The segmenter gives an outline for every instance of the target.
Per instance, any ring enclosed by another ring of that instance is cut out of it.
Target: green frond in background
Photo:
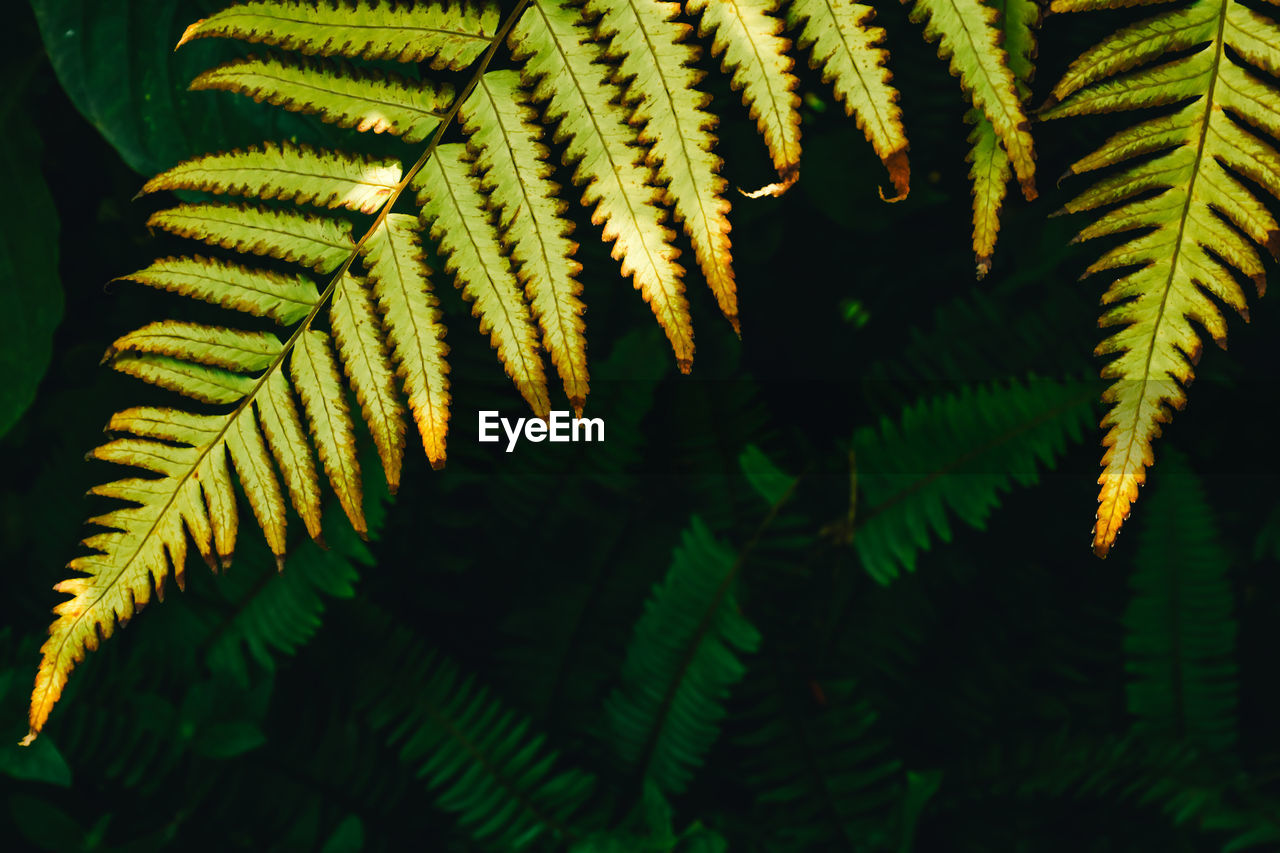
[[[967,524],[980,530],[1006,490],[1036,482],[1039,468],[1052,466],[1070,442],[1080,441],[1091,415],[1093,389],[1089,384],[1032,378],[1024,382],[979,386],[907,407],[897,424],[885,418],[878,429],[862,428],[852,441],[859,503],[853,521],[852,542],[869,574],[880,583],[889,583],[903,571],[913,571],[920,552],[929,549],[935,537],[945,542],[952,538],[951,515]]]
[[[1127,690],[1128,710],[1135,716],[1135,730],[1149,736],[1195,744],[1226,758],[1235,744],[1238,683],[1235,649],[1237,629],[1234,614],[1234,593],[1228,573],[1233,561],[1218,532],[1201,484],[1182,456],[1170,451],[1162,469],[1166,473],[1152,489],[1148,514],[1140,529],[1136,568],[1129,581],[1133,594],[1124,617],[1126,665],[1130,680]]]
[[[563,840],[575,835],[574,824],[595,783],[591,775],[578,770],[556,768],[556,753],[546,746],[546,737],[535,733],[528,722],[506,707],[451,662],[399,637],[399,662],[393,684],[383,685],[369,712],[373,726],[387,730],[390,741],[399,751],[401,760],[418,768],[418,774],[426,779],[440,807],[458,815],[458,820],[477,841],[495,850],[523,850],[544,834]]]
[[[607,710],[618,755],[643,780],[652,780],[663,793],[677,794],[683,791],[718,735],[729,691],[745,674],[744,657],[759,649],[761,635],[742,614],[734,590],[742,558],[718,540],[695,516],[676,550],[666,578],[656,586],[635,629],[621,674],[621,687],[608,699]]]

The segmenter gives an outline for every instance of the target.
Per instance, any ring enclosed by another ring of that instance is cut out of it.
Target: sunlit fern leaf
[[[73,666],[151,599],[153,587],[160,598],[171,567],[180,586],[182,582],[189,533],[204,559],[212,563],[215,548],[225,566],[234,547],[237,516],[227,457],[228,416],[199,416],[170,409],[133,409],[114,416],[107,430],[124,434],[93,451],[94,458],[147,471],[155,477],[122,479],[93,489],[94,494],[125,501],[130,504],[90,519],[92,524],[107,529],[83,540],[93,554],[73,560],[68,567],[82,575],[60,582],[55,589],[73,596],[54,607],[56,617],[43,650],[31,703],[29,743],[43,725],[63,689]]]
[[[919,553],[929,548],[935,536],[949,542],[952,534],[949,514],[972,526],[982,529],[1004,490],[1035,482],[1039,465],[1049,465],[1063,452],[1068,441],[1081,440],[1093,414],[1091,384],[1034,379],[1026,383],[1014,382],[969,388],[906,408],[898,424],[885,419],[878,428],[862,428],[853,439],[859,497],[852,542],[870,576],[885,585],[904,571],[913,571]]]
[[[255,397],[254,403],[263,431],[289,493],[293,505],[303,521],[311,538],[319,539],[321,529],[320,488],[311,449],[287,380],[281,371],[274,370],[267,376],[265,388]]]
[[[975,126],[968,139],[972,147],[967,159],[971,163],[970,176],[973,186],[973,246],[976,258],[978,279],[989,273],[1000,226],[1000,213],[1006,194],[1008,183],[1013,176],[1011,164],[990,121],[979,110],[973,109],[965,118]],[[1025,102],[1029,94],[1028,86],[1034,70],[1035,32],[1040,16],[1040,8],[1034,0],[997,0],[991,5],[999,11],[999,27],[1020,99]]]
[[[795,0],[789,5],[788,19],[793,29],[798,30],[798,45],[811,52],[811,65],[822,70],[823,79],[833,85],[835,92],[884,163],[899,198],[905,197],[909,189],[908,143],[903,126],[897,91],[891,84],[892,76],[886,66],[888,51],[881,47],[885,34],[882,28],[871,26],[876,13],[872,7],[855,3],[824,0]]]
[[[578,275],[582,266],[572,258],[578,247],[570,238],[574,225],[563,215],[567,205],[560,197],[561,188],[549,178],[552,168],[537,120],[538,116],[514,71],[497,71],[483,75],[474,91],[461,108],[461,120],[481,174],[481,185],[498,214],[497,225],[504,244],[509,247],[527,298],[542,330],[542,341],[558,371],[571,404],[580,415],[589,391],[585,331]]]
[[[191,84],[192,90],[222,90],[236,92],[296,112],[316,115],[323,121],[345,128],[395,135],[410,143],[423,141],[435,128],[455,96],[452,86],[413,81],[398,75],[354,68],[340,62],[269,56],[234,60],[200,74]]]
[[[537,416],[546,416],[550,407],[537,331],[517,279],[502,248],[473,174],[473,165],[465,160],[465,146],[458,144],[440,146],[414,181],[423,218],[446,259],[446,266],[479,319],[481,332],[489,334],[491,343],[516,386]]]
[[[401,178],[400,164],[395,161],[314,149],[283,142],[278,144],[269,143],[239,151],[207,155],[186,161],[148,181],[142,192],[166,190],[194,190],[314,204],[330,207],[342,207],[366,213],[375,213],[390,195]]]
[[[318,3],[295,0],[252,0],[229,7],[189,26],[177,46],[199,38],[220,37],[263,43],[308,54],[429,63],[433,69],[463,69],[478,59],[496,33],[499,17],[495,3],[450,2],[425,4],[405,4],[359,0],[328,0]]]
[[[596,36],[607,45],[606,54],[616,64],[615,79],[624,89],[624,101],[631,109],[630,122],[639,128],[638,139],[646,148],[648,160],[665,189],[664,196],[689,237],[699,265],[721,309],[736,331],[739,327],[736,286],[731,259],[729,203],[723,196],[727,183],[719,174],[721,159],[715,154],[717,118],[706,110],[711,98],[696,87],[705,73],[694,67],[700,52],[690,41],[693,27],[677,19],[680,3],[660,0],[587,0],[583,12],[596,21]]]
[[[133,281],[257,316],[268,317],[282,325],[291,325],[303,319],[317,303],[318,295],[314,284],[302,275],[289,275],[263,270],[256,270],[215,259],[198,256],[158,259],[145,269],[118,279]]]
[[[781,34],[785,23],[776,14],[781,3],[775,0],[685,0],[685,7],[689,15],[701,15],[699,35],[713,37],[712,53],[721,59],[722,70],[730,74],[733,88],[741,91],[743,101],[766,143],[780,182],[765,189],[770,194],[780,194],[797,181],[801,154],[798,82],[792,71],[794,63],[789,54],[791,42]]]
[[[275,209],[237,204],[193,203],[155,212],[148,220],[148,226],[161,228],[184,237],[201,240],[211,245],[296,262],[322,272],[330,272],[344,262],[354,248],[349,222],[287,209]]]
[[[435,468],[444,463],[449,414],[448,367],[445,359],[448,349],[443,340],[444,330],[419,241],[416,219],[402,214],[389,214],[370,236],[362,248],[375,294],[382,311],[390,344],[414,419],[418,425],[428,459]]]
[[[595,784],[594,777],[580,770],[558,768],[558,754],[547,745],[546,737],[531,730],[529,722],[505,706],[450,661],[424,649],[411,639],[395,634],[399,642],[391,647],[394,659],[394,681],[362,690],[361,695],[380,697],[368,712],[374,727],[389,730],[389,741],[432,787],[439,808],[455,813],[463,828],[486,848],[505,851],[524,849],[550,838],[563,842],[570,835]]]
[[[251,377],[216,367],[209,367],[164,355],[122,353],[111,357],[111,366],[118,371],[165,389],[179,393],[204,403],[215,404],[236,404],[253,390],[255,382]]]
[[[117,354],[125,352],[158,354],[227,370],[248,373],[264,370],[278,357],[282,350],[281,342],[275,335],[267,332],[250,332],[185,322],[162,321],[152,323],[119,338],[111,345],[104,359],[109,360]]]
[[[1145,120],[1112,136],[1097,151],[1072,165],[1069,175],[1115,166],[1140,156],[1145,158],[1107,176],[1066,205],[1067,212],[1087,211],[1117,204],[1079,234],[1080,240],[1141,230],[1088,267],[1085,275],[1126,268],[1103,295],[1102,327],[1121,327],[1097,347],[1096,354],[1116,356],[1101,373],[1115,382],[1102,397],[1111,407],[1102,424],[1106,429],[1094,551],[1105,557],[1128,515],[1154,459],[1152,444],[1176,409],[1182,408],[1203,346],[1196,325],[1224,346],[1227,321],[1213,297],[1247,317],[1246,298],[1235,277],[1241,272],[1263,291],[1264,268],[1255,243],[1275,254],[1280,243],[1280,225],[1238,174],[1280,198],[1280,153],[1255,129],[1280,138],[1280,92],[1270,80],[1280,71],[1280,30],[1274,21],[1232,0],[1199,0],[1118,30],[1075,61],[1053,91],[1054,105],[1041,116],[1051,118],[1180,104],[1177,111]],[[1057,2],[1051,9],[1069,11],[1107,8],[1107,2]],[[1143,63],[1165,59],[1172,51],[1178,54],[1162,63],[1117,75]]]
[[[771,673],[773,683],[761,682],[759,696],[741,722],[746,733],[737,741],[745,755],[741,772],[755,800],[754,815],[775,831],[768,836],[769,849],[805,850],[831,846],[831,840],[838,837],[852,850],[891,849],[905,783],[902,762],[894,756],[891,742],[879,730],[877,713],[866,698],[859,695],[857,685],[849,681],[812,683]]]
[[[360,403],[364,417],[378,451],[390,491],[393,495],[398,489],[405,441],[404,410],[396,389],[394,369],[384,342],[384,330],[367,283],[346,272],[337,284],[330,306],[331,331],[346,375]],[[379,243],[376,235],[364,245],[371,248]]]
[[[1233,617],[1233,589],[1227,574],[1231,561],[1218,532],[1202,486],[1180,455],[1169,454],[1162,479],[1154,487],[1145,523],[1139,530],[1140,547],[1130,584],[1132,595],[1125,616],[1126,669],[1130,677],[1127,692],[1129,710],[1137,719],[1136,728],[1145,734],[1193,743],[1220,753],[1233,747],[1236,735],[1237,671],[1234,659],[1236,623]]]
[[[1030,201],[1036,197],[1034,181],[1034,149],[1029,122],[1024,112],[1015,77],[1002,42],[997,9],[978,0],[912,0],[911,20],[925,23],[925,38],[931,42],[937,41],[939,56],[947,61],[974,105],[991,124],[997,139],[1008,157],[1025,197]]]
[[[305,330],[302,334],[289,359],[290,374],[301,398],[323,466],[343,508],[356,531],[363,536],[368,530],[363,516],[361,475],[357,459],[354,431],[339,368],[326,334],[316,330]]]
[[[656,586],[635,629],[624,663],[621,686],[609,697],[606,708],[618,753],[644,780],[652,781],[666,794],[682,793],[718,735],[729,691],[746,672],[741,657],[759,649],[761,635],[741,613],[733,590],[740,561],[735,553],[717,539],[695,515],[683,536],[665,579]]]
[[[545,120],[556,125],[556,141],[565,145],[567,162],[574,167],[574,182],[583,188],[583,204],[592,211],[592,222],[603,225],[605,239],[614,243],[613,254],[650,306],[669,339],[682,372],[690,371],[694,348],[692,326],[682,280],[684,270],[676,261],[680,251],[673,246],[674,234],[664,223],[667,213],[661,202],[661,191],[651,185],[654,177],[628,123],[628,112],[618,104],[621,93],[607,78],[601,49],[592,41],[592,31],[581,22],[576,6],[568,0],[534,0],[514,29],[510,38],[512,55],[523,63],[521,79],[534,88],[534,99],[545,103]]]

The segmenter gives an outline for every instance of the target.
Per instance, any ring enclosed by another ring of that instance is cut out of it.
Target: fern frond
[[[1276,254],[1280,224],[1237,174],[1280,196],[1280,153],[1251,127],[1280,138],[1280,92],[1269,79],[1280,70],[1279,31],[1273,21],[1232,0],[1199,0],[1121,29],[1079,58],[1052,92],[1055,104],[1042,115],[1046,118],[1180,104],[1176,112],[1148,119],[1111,137],[1093,154],[1072,165],[1070,175],[1118,165],[1141,155],[1156,155],[1106,177],[1065,206],[1072,213],[1120,203],[1080,233],[1079,240],[1141,230],[1088,267],[1085,275],[1134,266],[1114,280],[1103,297],[1102,327],[1121,327],[1099,345],[1095,354],[1116,356],[1101,373],[1115,382],[1102,397],[1111,407],[1102,424],[1107,429],[1093,548],[1100,557],[1109,551],[1154,460],[1152,442],[1186,399],[1185,389],[1204,346],[1193,322],[1224,346],[1227,320],[1212,296],[1247,318],[1246,298],[1235,277],[1237,271],[1252,279],[1261,294],[1265,270],[1255,243]],[[1175,50],[1193,50],[1164,63],[1116,75]],[[1073,3],[1063,9],[1097,8],[1105,4]],[[1259,66],[1260,75],[1249,72],[1239,60]]]
[[[396,390],[394,368],[383,340],[383,326],[366,283],[347,272],[342,276],[333,295],[329,313],[331,330],[346,375],[355,393],[378,452],[391,495],[398,490],[405,440],[404,410]],[[364,245],[373,246],[376,236]]]
[[[676,19],[680,11],[679,3],[659,0],[588,0],[583,12],[598,19],[595,33],[606,46],[605,55],[616,64],[615,79],[623,88],[625,101],[631,109],[630,123],[639,128],[638,140],[647,147],[646,157],[664,188],[664,197],[691,240],[696,259],[721,309],[735,331],[739,330],[736,289],[731,257],[729,203],[723,196],[727,183],[719,174],[721,159],[715,154],[717,118],[705,110],[711,98],[696,87],[704,73],[694,67],[700,51],[689,42],[693,27]]]
[[[1036,196],[1034,181],[1034,146],[1014,75],[1002,41],[997,9],[978,0],[912,0],[911,21],[925,24],[925,38],[931,42],[937,41],[939,57],[948,61],[952,74],[959,77],[962,86],[974,105],[991,124],[997,139],[1009,159],[1025,198],[1032,201]]]
[[[481,331],[490,335],[492,345],[520,393],[539,417],[547,415],[550,407],[536,326],[532,322],[520,285],[502,251],[499,237],[490,219],[469,162],[464,161],[465,145],[455,144],[438,147],[434,155],[414,180],[422,217],[447,258],[446,271],[452,273],[465,299],[473,305],[473,314],[479,318]]]
[[[1233,617],[1233,588],[1227,574],[1231,561],[1217,530],[1201,484],[1181,456],[1172,453],[1166,461],[1166,476],[1154,487],[1146,524],[1140,529],[1140,547],[1130,585],[1132,596],[1125,614],[1125,640],[1128,708],[1137,719],[1136,729],[1144,733],[1188,742],[1220,752],[1231,749],[1236,737],[1237,670],[1234,658],[1236,623]]]
[[[661,191],[652,185],[653,175],[628,123],[628,112],[618,104],[622,93],[607,78],[602,53],[571,0],[538,0],[530,5],[512,32],[510,43],[513,56],[524,63],[520,74],[539,102],[545,102],[545,119],[557,126],[556,141],[566,146],[566,162],[574,167],[574,182],[583,188],[583,204],[592,211],[592,222],[603,225],[605,239],[614,243],[613,257],[621,262],[623,274],[632,278],[670,341],[681,371],[690,371],[694,349],[692,326],[682,280],[684,270],[676,261],[680,251],[673,246],[674,234],[666,225]]]
[[[302,2],[298,0],[252,0],[229,7],[187,27],[177,47],[197,39],[211,37],[233,38],[313,54],[406,62],[428,62],[433,69],[461,70],[476,61],[486,49],[497,31],[499,16],[494,3],[455,2],[405,5],[365,0],[333,0],[327,3]]]
[[[332,151],[317,151],[309,147],[283,142],[226,153],[212,154],[186,161],[148,181],[143,188],[144,193],[166,190],[193,190],[332,207],[342,207],[368,214],[375,213],[392,193],[401,178],[400,164],[392,159],[376,159]]]
[[[713,37],[712,53],[721,59],[721,68],[730,75],[733,89],[741,91],[743,101],[766,143],[780,180],[770,194],[780,194],[797,180],[801,155],[798,81],[792,72],[793,62],[789,54],[792,42],[783,36],[784,21],[776,15],[780,0],[686,0],[685,7],[690,15],[701,15],[699,35]]]
[[[229,417],[195,415],[169,409],[131,409],[112,417],[107,430],[123,434],[92,452],[94,458],[135,468],[157,476],[119,480],[94,488],[91,493],[131,503],[90,520],[106,530],[83,540],[93,554],[72,560],[68,568],[83,574],[60,582],[54,590],[71,595],[53,609],[57,617],[42,648],[30,712],[31,731],[23,743],[31,743],[66,684],[71,668],[151,599],[152,591],[160,598],[171,566],[179,587],[183,584],[188,531],[199,553],[212,564],[215,549],[225,567],[234,548],[238,520],[235,496],[227,463]]]
[[[192,90],[219,90],[235,92],[291,111],[315,115],[323,121],[363,132],[390,133],[412,144],[421,141],[435,130],[454,97],[452,86],[414,81],[396,75],[351,68],[340,63],[282,57],[249,57],[232,61],[204,72],[191,82]]]
[[[190,323],[158,323],[121,338],[108,356],[114,368],[206,403],[229,407],[223,414],[195,415],[171,409],[130,410],[114,418],[109,429],[126,434],[96,450],[96,458],[145,471],[152,476],[121,479],[93,491],[129,504],[89,520],[105,530],[84,540],[91,553],[69,564],[78,575],[55,587],[72,597],[58,604],[31,695],[29,743],[38,735],[75,665],[162,589],[171,573],[182,583],[189,537],[206,562],[228,564],[239,530],[232,464],[279,566],[285,549],[286,505],[275,467],[278,463],[289,496],[313,537],[320,536],[319,485],[311,445],[355,530],[364,536],[363,490],[343,377],[327,333],[311,327],[329,299],[333,331],[392,484],[399,472],[402,433],[390,378],[391,362],[379,342],[383,327],[362,282],[349,271],[364,249],[376,251],[375,230],[387,227],[389,210],[408,183],[393,162],[374,165],[373,170],[395,185],[356,200],[351,179],[365,167],[336,155],[282,145],[202,159],[173,171],[153,185],[225,190],[303,202],[347,201],[361,210],[379,209],[375,225],[356,242],[347,221],[286,207],[204,203],[183,205],[153,214],[150,225],[225,248],[297,262],[334,275],[321,293],[305,277],[254,270],[233,263],[196,257],[163,259],[127,279],[295,326],[287,340]],[[465,205],[444,210],[469,237],[490,226],[478,191],[454,150],[440,150],[453,163],[451,192],[471,191]],[[304,175],[266,180],[236,170],[283,164],[301,166]],[[491,41],[468,92],[514,23],[513,13]],[[493,312],[525,308],[508,267],[515,299],[512,305],[486,305],[484,323],[498,325]],[[410,171],[416,173],[435,151],[444,127],[433,117],[437,135]],[[420,292],[409,311],[419,318],[431,316],[435,306]],[[426,352],[444,355],[438,334],[417,344]],[[296,390],[313,436],[308,440],[292,395]],[[404,324],[391,299],[389,323]],[[519,341],[535,353],[533,331]],[[456,105],[439,118],[453,121]],[[405,259],[418,263],[417,246]],[[477,252],[486,263],[490,245]],[[496,331],[506,337],[511,322]]]
[[[890,849],[895,815],[904,793],[905,781],[902,764],[892,753],[890,741],[879,732],[878,715],[868,700],[858,695],[857,686],[848,680],[821,684],[822,701],[816,703],[811,685],[798,677],[786,681],[778,677],[747,714],[743,724],[751,729],[738,740],[748,756],[742,769],[760,814],[777,816],[765,824],[779,829],[769,836],[770,849],[805,850],[831,846],[831,838],[842,838],[849,849]]]
[[[968,139],[972,147],[967,159],[971,163],[970,176],[973,183],[973,244],[977,265],[977,276],[980,280],[989,272],[1000,226],[1000,214],[1009,182],[1013,175],[1011,163],[989,119],[975,108],[965,118],[975,126]],[[992,4],[999,12],[999,26],[1010,69],[1014,76],[1020,100],[1025,101],[1029,94],[1028,85],[1034,70],[1033,59],[1036,48],[1034,31],[1039,22],[1040,9],[1034,0],[1000,0]]]
[[[364,537],[368,529],[363,514],[361,475],[357,459],[354,431],[341,379],[341,373],[326,334],[316,330],[304,330],[292,351],[289,363],[291,377],[301,399],[321,461],[341,505],[357,532]]]
[[[884,419],[879,429],[863,428],[853,438],[859,494],[853,544],[870,576],[886,585],[904,571],[913,571],[919,552],[928,549],[934,536],[950,542],[952,534],[948,517],[952,512],[968,525],[982,529],[1002,493],[1015,484],[1026,485],[1035,481],[1039,464],[1049,464],[1062,453],[1068,440],[1080,440],[1092,415],[1090,400],[1093,389],[1083,384],[1036,379],[1026,384],[1015,382],[970,388],[907,408],[899,425]]]
[[[271,319],[282,325],[291,325],[303,319],[314,308],[319,296],[313,282],[301,275],[289,275],[263,270],[257,270],[215,259],[198,256],[158,259],[145,269],[120,278],[197,299],[229,309]]]
[[[449,416],[448,366],[444,359],[449,349],[443,340],[444,330],[416,231],[416,220],[404,215],[392,214],[387,216],[362,247],[373,288],[384,317],[388,338],[413,416],[421,434],[426,454],[434,468],[443,464]]]
[[[881,47],[886,31],[873,25],[875,10],[867,5],[826,0],[795,0],[789,7],[788,19],[793,29],[799,29],[798,46],[811,52],[811,66],[822,71],[823,80],[833,85],[834,91],[873,147],[888,171],[898,198],[904,198],[909,190],[908,144],[898,103],[898,91],[891,85],[892,75],[887,69],[888,51]]]
[[[762,637],[740,612],[733,589],[740,561],[735,553],[719,541],[695,515],[676,550],[666,578],[656,586],[635,629],[623,669],[621,687],[610,696],[605,707],[614,731],[616,747],[623,760],[667,794],[683,792],[718,734],[730,688],[746,673],[740,656],[757,651]]]
[[[594,776],[576,769],[558,769],[558,754],[548,747],[546,737],[531,730],[529,722],[506,707],[473,679],[462,674],[454,663],[401,638],[402,642],[390,648],[401,650],[395,669],[394,683],[361,692],[382,697],[368,714],[374,727],[389,730],[389,742],[399,748],[401,760],[415,766],[433,790],[439,807],[456,814],[463,827],[486,848],[501,850],[522,850],[549,836],[566,841],[595,784]]]
[[[515,71],[498,71],[485,74],[461,109],[461,120],[481,174],[481,183],[498,215],[497,224],[504,243],[509,248],[530,305],[542,329],[542,341],[558,371],[571,404],[580,415],[589,390],[581,286],[577,276],[582,266],[572,258],[578,247],[570,238],[574,225],[563,215],[566,205],[559,197],[560,187],[549,179],[552,169],[533,109]]]
[[[193,203],[155,212],[148,220],[148,226],[160,228],[183,237],[201,240],[212,245],[299,263],[321,272],[331,272],[346,260],[355,247],[349,222],[285,209],[280,210],[239,204]]]
[[[268,671],[275,671],[279,655],[293,655],[319,630],[327,599],[352,599],[361,566],[371,565],[372,557],[365,545],[346,529],[334,505],[326,509],[326,526],[331,532],[325,547],[309,541],[290,554],[288,570],[277,573],[274,563],[259,558],[261,553],[246,543],[236,571],[218,578],[217,591],[221,598],[234,607],[233,617],[206,640],[206,660],[211,670],[229,673],[240,685],[249,685],[252,662]]]

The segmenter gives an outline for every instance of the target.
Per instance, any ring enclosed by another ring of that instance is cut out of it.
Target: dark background
[[[110,341],[147,321],[197,311],[179,298],[109,281],[179,247],[143,225],[164,199],[131,200],[147,172],[202,150],[259,141],[267,118],[217,93],[179,94],[186,63],[155,79],[181,29],[210,3],[107,3],[36,3],[45,35],[78,29],[59,49],[85,53],[84,86],[109,76],[116,99],[88,120],[55,74],[31,8],[12,8],[1,40],[15,123],[36,131],[41,147],[21,167],[44,176],[57,218],[39,225],[57,244],[60,279],[19,283],[66,293],[47,371],[30,408],[0,442],[0,559],[7,582],[0,609],[0,848],[44,850],[478,848],[360,712],[366,691],[413,691],[395,662],[439,649],[549,736],[566,761],[599,773],[613,798],[600,808],[605,824],[622,824],[638,797],[613,767],[601,715],[644,601],[695,513],[727,542],[742,546],[768,511],[743,481],[736,459],[747,444],[760,445],[785,471],[806,472],[793,502],[796,543],[767,543],[742,568],[740,600],[765,641],[730,700],[725,728],[690,790],[673,802],[678,830],[700,820],[739,850],[905,850],[900,795],[880,797],[875,786],[815,787],[814,831],[802,841],[776,839],[800,815],[759,805],[750,766],[799,759],[800,745],[764,752],[749,737],[761,716],[796,707],[801,731],[826,732],[814,719],[861,701],[876,710],[874,751],[895,767],[941,781],[914,826],[916,851],[1201,851],[1278,821],[1275,650],[1280,636],[1274,423],[1276,310],[1262,299],[1248,326],[1232,317],[1231,352],[1206,351],[1187,407],[1159,441],[1150,490],[1204,491],[1202,522],[1229,569],[1240,695],[1235,747],[1172,771],[1128,740],[1123,614],[1141,545],[1170,535],[1146,494],[1108,561],[1089,553],[1100,431],[1071,442],[1036,485],[1007,494],[983,531],[953,520],[953,539],[922,554],[916,571],[883,588],[866,577],[854,552],[818,532],[848,512],[847,445],[857,429],[899,417],[904,405],[993,380],[1095,376],[1099,282],[1076,280],[1099,248],[1067,244],[1081,220],[1047,217],[1083,184],[1054,180],[1119,122],[1072,120],[1036,126],[1041,200],[1010,199],[991,276],[973,279],[963,100],[957,84],[897,4],[880,4],[911,143],[912,189],[908,200],[888,206],[876,194],[887,179],[869,146],[814,74],[803,68],[804,154],[801,182],[781,199],[734,200],[733,224],[743,335],[737,340],[695,271],[688,275],[698,349],[692,376],[680,376],[644,302],[619,277],[597,232],[576,209],[593,374],[588,412],[607,421],[605,445],[522,445],[511,455],[473,441],[477,409],[524,413],[462,302],[444,286],[455,397],[448,468],[432,473],[411,441],[401,488],[365,547],[329,512],[327,555],[301,541],[282,589],[253,525],[244,524],[236,564],[219,579],[193,565],[186,592],[151,608],[78,668],[33,757],[16,748],[49,611],[93,505],[80,495],[115,472],[83,459],[112,411],[162,396],[98,365]],[[727,179],[747,189],[770,181],[766,151],[722,75],[711,75]],[[1046,20],[1033,106],[1072,57],[1126,18],[1122,13]],[[1170,803],[1224,797],[1236,823],[1215,828],[1209,806],[1175,820]],[[9,196],[7,229],[32,228],[29,199]],[[371,506],[381,506],[376,465],[365,466]],[[278,643],[253,640],[283,624],[299,631]],[[342,135],[303,121],[296,131],[340,142]],[[210,45],[192,68],[235,48]]]

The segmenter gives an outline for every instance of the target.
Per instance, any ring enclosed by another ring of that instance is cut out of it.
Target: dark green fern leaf
[[[746,673],[741,657],[757,650],[762,637],[740,612],[733,589],[742,559],[717,539],[696,515],[676,551],[666,578],[656,585],[634,632],[623,668],[621,686],[606,703],[617,749],[624,762],[668,795],[684,791],[719,732],[729,691]]]
[[[574,834],[573,825],[596,784],[593,776],[577,769],[557,769],[557,754],[523,717],[505,706],[450,661],[414,642],[408,632],[399,631],[389,638],[403,656],[398,667],[382,667],[384,682],[369,715],[375,727],[389,730],[389,742],[399,749],[401,760],[414,766],[432,789],[439,807],[456,814],[463,828],[485,848],[504,851],[524,849],[547,835],[564,840]]]
[[[899,830],[897,818],[906,789],[906,776],[887,739],[878,731],[876,712],[851,680],[805,683],[802,677],[781,678],[777,672],[770,672],[771,683],[759,685],[760,695],[742,723],[752,729],[738,741],[747,756],[743,763],[744,776],[755,797],[757,818],[777,834],[768,838],[768,850],[828,850],[830,839],[842,839],[842,849],[876,851],[895,850]]]
[[[880,583],[889,583],[903,571],[913,571],[919,553],[931,547],[934,538],[951,541],[951,514],[968,525],[982,529],[1001,496],[1015,484],[1026,486],[1036,482],[1040,466],[1052,466],[1070,441],[1080,441],[1092,420],[1094,389],[1086,383],[1033,379],[968,388],[906,408],[898,423],[884,419],[879,428],[863,428],[853,438],[859,496],[853,543],[868,573]]]
[[[1227,574],[1231,561],[1218,532],[1202,485],[1181,456],[1167,449],[1163,468],[1152,489],[1130,585],[1133,594],[1125,616],[1126,669],[1130,677],[1126,699],[1139,731],[1220,750],[1229,750],[1236,740],[1237,668],[1234,657],[1237,627],[1233,614],[1233,590]]]

